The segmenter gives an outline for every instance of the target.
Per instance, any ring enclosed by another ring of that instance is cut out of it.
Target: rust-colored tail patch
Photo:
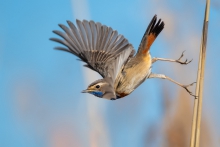
[[[157,22],[157,16],[155,15],[152,19],[142,39],[141,43],[139,47],[137,55],[138,54],[144,54],[148,53],[148,52],[150,49],[150,47],[156,38],[163,29],[164,27],[164,23],[160,18]]]
[[[142,54],[145,54],[149,51],[150,47],[156,38],[156,36],[155,35],[151,33],[151,34],[147,36],[146,41],[145,45],[146,44],[145,46],[144,46]]]

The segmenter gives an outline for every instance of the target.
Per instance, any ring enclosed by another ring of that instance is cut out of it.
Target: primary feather
[[[133,56],[134,52],[133,46],[125,39],[123,35],[119,35],[117,31],[114,30],[110,27],[105,26],[98,22],[84,20],[82,21],[76,20],[77,28],[71,21],[67,21],[69,28],[62,24],[58,25],[63,29],[64,32],[58,31],[52,31],[64,39],[52,38],[50,40],[63,44],[67,48],[61,47],[56,47],[55,49],[66,51],[71,53],[75,55],[81,59],[79,60],[88,63],[84,66],[98,72],[102,77],[109,81],[111,86],[114,87],[114,82],[123,65],[127,61],[129,56]],[[112,88],[114,94],[115,96],[114,88]],[[95,83],[97,82],[99,81],[95,81]]]
[[[109,76],[109,70],[114,80],[116,76],[120,69],[119,66],[121,67],[122,65],[127,59],[133,49],[132,45],[121,35],[118,35],[117,31],[113,31],[113,29],[104,25],[100,23],[96,23],[93,21],[88,21],[84,20],[82,21],[76,20],[77,27],[72,23],[68,20],[67,22],[70,28],[67,27],[61,24],[59,26],[63,29],[65,33],[58,31],[52,31],[56,34],[62,37],[64,39],[52,38],[50,39],[54,41],[58,42],[66,46],[67,48],[60,47],[56,47],[56,49],[66,51],[71,53],[79,57],[83,61],[87,63],[85,66],[91,69],[96,71],[103,77]],[[122,62],[117,66],[114,62],[116,59]],[[127,55],[120,55],[125,53]]]
[[[152,44],[156,38],[163,29],[165,24],[161,20],[157,21],[157,16],[155,15],[148,26],[146,31],[139,46],[137,54],[134,57],[135,51],[132,45],[128,41],[123,35],[118,34],[118,32],[110,27],[105,26],[98,22],[83,20],[84,21],[76,20],[76,25],[69,21],[67,21],[69,28],[62,24],[58,25],[63,29],[64,32],[58,31],[52,31],[63,39],[55,38],[51,38],[51,40],[60,43],[66,47],[56,47],[56,49],[66,51],[71,53],[75,55],[80,58],[80,60],[86,63],[84,66],[98,72],[104,79],[97,80],[90,84],[87,89],[82,92],[90,93],[96,96],[109,99],[114,99],[123,97],[129,94],[148,78],[151,72],[151,65],[152,65],[150,52],[149,51]]]

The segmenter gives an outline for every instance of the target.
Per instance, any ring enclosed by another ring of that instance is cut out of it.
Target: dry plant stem
[[[162,61],[175,62],[182,64],[186,64],[185,65],[189,64],[192,60],[188,61],[187,59],[184,61],[180,61],[184,55],[184,52],[186,51],[183,51],[179,59],[176,60],[172,59],[159,58],[155,57],[152,59],[152,63],[156,62],[157,61]]]
[[[194,82],[188,85],[184,85],[178,82],[177,82],[174,80],[168,77],[163,74],[159,74],[151,73],[149,77],[147,78],[157,78],[166,79],[180,86],[186,90],[189,94],[195,97],[197,96],[193,95],[193,93],[187,88],[189,87],[196,83],[197,82]]]
[[[200,85],[199,86],[199,96],[200,96],[199,100],[197,121],[196,138],[196,147],[199,147],[200,133],[201,123],[202,107],[203,94],[204,80],[205,63],[206,57],[206,50],[207,40],[208,24],[209,10],[210,4],[210,0],[207,0],[206,9],[204,25],[203,36],[202,54],[201,67]]]
[[[195,147],[196,130],[197,115],[198,103],[199,99],[200,98],[194,100],[193,116],[192,127],[191,134],[191,138],[190,147]],[[198,68],[199,66],[197,76],[196,90],[196,94],[199,98],[199,87],[200,83],[199,77],[201,76],[199,76],[201,73],[201,59],[202,55],[201,57],[202,52],[201,45],[200,49],[199,62]],[[200,40],[203,40],[203,36],[202,39]]]
[[[195,99],[194,108],[193,120],[192,129],[191,140],[190,147],[199,147],[200,137],[200,128],[201,122],[202,106],[203,92],[204,74],[205,65],[206,49],[207,40],[208,24],[209,10],[210,4],[210,0],[207,0],[206,3],[205,17],[204,21],[203,30],[202,40],[200,50],[199,64],[198,71],[197,79],[196,94],[200,97],[197,99]]]

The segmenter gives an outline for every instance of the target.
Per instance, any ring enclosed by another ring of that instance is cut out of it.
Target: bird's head
[[[100,79],[102,80],[98,80],[90,84],[87,89],[82,91],[82,93],[89,93],[101,98],[112,99],[116,99],[115,97],[114,90],[110,83],[107,83],[109,82],[105,80],[107,79]]]

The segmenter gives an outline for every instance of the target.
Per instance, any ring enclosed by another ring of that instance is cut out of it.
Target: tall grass
[[[200,127],[201,123],[202,105],[203,95],[204,77],[205,64],[206,56],[206,50],[207,36],[208,28],[209,14],[210,0],[207,0],[206,3],[205,15],[204,19],[202,36],[200,50],[199,61],[197,77],[196,94],[199,97],[197,98],[196,98],[194,102],[193,121],[192,125],[191,138],[190,147],[199,147],[200,137]]]

